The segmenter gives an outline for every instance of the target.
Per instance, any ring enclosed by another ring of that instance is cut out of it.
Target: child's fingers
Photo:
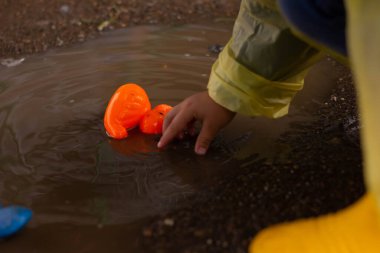
[[[185,136],[185,132],[183,131],[181,131],[177,136],[176,138],[180,140],[183,140]]]
[[[199,155],[205,155],[211,143],[215,137],[219,129],[215,128],[217,127],[212,126],[209,121],[204,121],[201,130],[196,142],[195,148],[195,152]]]
[[[183,140],[186,135],[194,136],[196,135],[195,126],[196,119],[194,117],[193,119],[189,121],[184,129],[179,133],[177,137],[179,140]]]
[[[196,134],[195,124],[196,120],[194,119],[190,121],[187,125],[187,134],[189,134],[191,136],[195,136]]]
[[[161,148],[165,146],[171,141],[179,134],[183,131],[187,125],[188,122],[192,120],[193,116],[192,112],[186,111],[182,111],[177,114],[174,117],[166,128],[158,144],[158,148]]]
[[[164,119],[162,132],[164,133],[176,115],[178,110],[178,106],[177,106],[172,109],[172,110],[168,112]]]

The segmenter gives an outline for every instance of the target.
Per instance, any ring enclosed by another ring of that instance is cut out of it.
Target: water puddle
[[[305,88],[297,97],[290,115],[276,121],[265,119],[251,119],[239,117],[223,132],[214,145],[209,155],[200,158],[192,153],[194,139],[174,143],[165,151],[156,150],[157,137],[143,135],[135,131],[124,141],[108,140],[103,128],[102,117],[109,98],[119,85],[128,82],[134,82],[142,85],[150,96],[152,104],[166,103],[174,105],[195,92],[203,90],[207,84],[210,67],[217,56],[208,51],[209,45],[224,44],[230,36],[232,24],[212,24],[171,27],[139,27],[107,33],[101,38],[65,49],[54,50],[42,55],[27,57],[24,62],[11,68],[0,66],[0,201],[6,204],[23,204],[34,210],[34,217],[27,230],[8,241],[0,244],[0,252],[139,252],[137,239],[145,220],[150,217],[176,208],[189,196],[200,195],[204,187],[211,184],[227,170],[237,170],[236,161],[242,161],[239,166],[246,166],[249,158],[281,159],[282,154],[289,150],[275,142],[281,134],[290,129],[292,122],[310,120],[309,109],[314,108],[328,95],[329,88],[336,78],[326,60],[312,71]]]

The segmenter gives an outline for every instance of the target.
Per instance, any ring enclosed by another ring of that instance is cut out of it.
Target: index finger
[[[181,111],[183,112],[179,112],[176,116],[175,114],[174,117],[168,124],[160,140],[157,145],[159,149],[165,146],[175,138],[180,132],[186,128],[188,123],[193,119],[193,115],[191,112],[187,111]]]
[[[174,118],[176,115],[178,110],[178,106],[175,106],[173,109],[168,112],[164,119],[163,124],[162,133],[165,133],[166,130],[171,123]]]

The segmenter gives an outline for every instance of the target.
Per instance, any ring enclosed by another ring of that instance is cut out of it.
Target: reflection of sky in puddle
[[[183,199],[196,193],[211,183],[226,170],[234,169],[238,166],[246,166],[259,154],[268,159],[279,159],[291,149],[275,142],[279,135],[289,129],[289,124],[295,120],[304,120],[309,117],[299,109],[308,103],[301,99],[290,116],[279,120],[237,118],[218,139],[207,156],[200,157],[193,154],[193,140],[175,143],[162,152],[156,149],[157,137],[142,135],[135,131],[124,141],[109,140],[105,135],[102,123],[103,113],[109,98],[118,86],[126,82],[137,82],[147,90],[153,105],[164,102],[173,105],[190,95],[205,88],[210,68],[216,56],[209,56],[208,45],[227,42],[230,32],[230,25],[212,25],[214,26],[142,27],[108,33],[102,38],[66,49],[56,50],[42,55],[29,57],[21,65],[11,68],[0,67],[0,199],[6,202],[25,204],[31,207],[36,214],[31,226],[36,227],[50,223],[87,224],[124,224],[175,208]],[[232,165],[231,160],[242,161]]]

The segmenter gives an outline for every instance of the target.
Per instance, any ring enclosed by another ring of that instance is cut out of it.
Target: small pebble
[[[3,65],[7,67],[14,67],[21,64],[25,59],[25,58],[16,59],[10,58],[5,59],[1,60],[1,65]]]
[[[145,228],[143,231],[143,236],[147,237],[151,237],[153,234],[153,232],[151,228]]]
[[[63,14],[66,14],[70,12],[70,7],[69,6],[65,4],[66,5],[62,5],[59,10],[61,10],[59,11]]]
[[[208,48],[211,53],[212,53],[218,54],[223,50],[224,46],[218,44],[214,44],[214,45],[209,46],[209,48]]]
[[[57,37],[57,41],[56,45],[60,47],[61,46],[65,43],[64,42],[62,39],[58,38]]]
[[[203,230],[196,230],[195,232],[194,230],[194,234],[193,232],[194,236],[198,237],[202,237],[206,234],[205,233]]]
[[[164,220],[164,225],[169,226],[174,226],[175,223],[173,219],[167,218]]]

